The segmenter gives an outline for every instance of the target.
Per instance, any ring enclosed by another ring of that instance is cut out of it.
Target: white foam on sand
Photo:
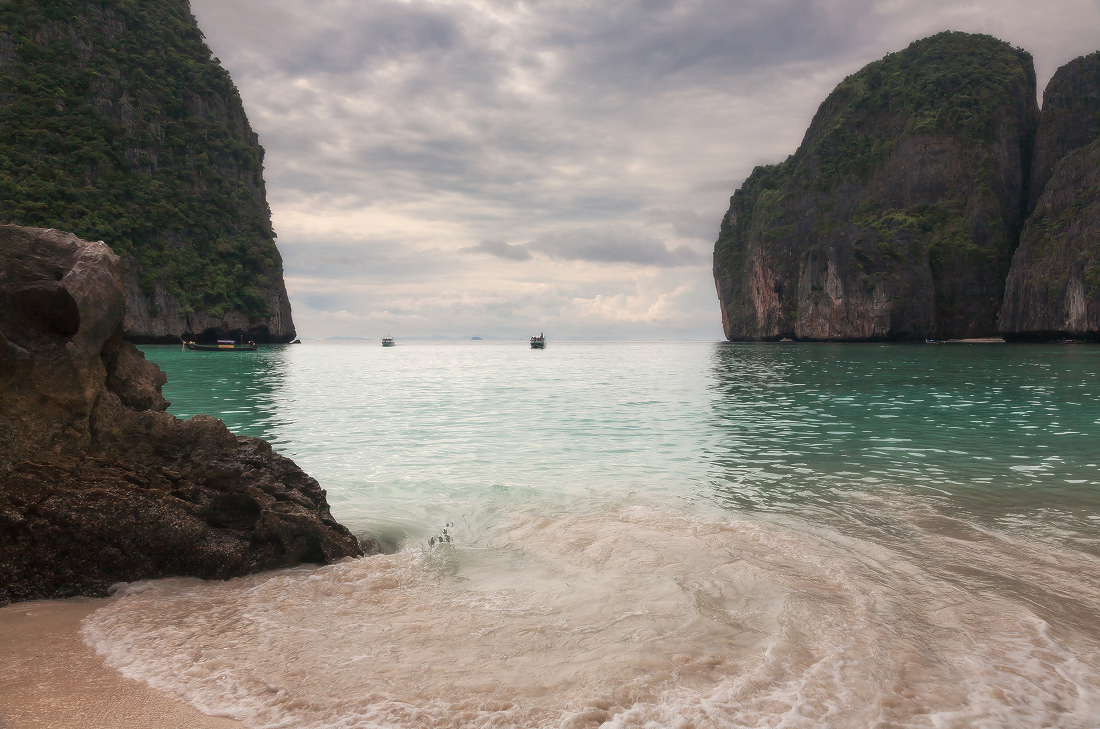
[[[1100,650],[1088,616],[1100,615],[1100,589],[1085,583],[1085,599],[1062,594],[1074,581],[1096,580],[1098,560],[1080,552],[1060,554],[975,530],[914,506],[890,502],[892,524],[777,522],[702,515],[636,506],[600,506],[581,513],[530,509],[510,513],[485,534],[385,555],[219,583],[171,579],[131,585],[84,621],[83,638],[115,668],[200,708],[257,727],[337,728],[364,727],[850,727],[1095,726],[1100,720]],[[887,504],[853,504],[870,515]]]

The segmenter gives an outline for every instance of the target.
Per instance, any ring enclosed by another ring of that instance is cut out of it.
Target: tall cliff
[[[290,341],[295,333],[266,200],[262,171],[263,151],[248,124],[237,89],[207,47],[186,0],[5,0],[0,11],[0,222],[68,230],[86,239],[104,240],[123,261],[128,311],[125,335],[134,341],[179,341],[180,335],[207,338],[245,334],[259,341]]]
[[[726,337],[732,340],[875,340],[980,336],[996,333],[1005,279],[1018,235],[1034,129],[1038,117],[1031,55],[988,36],[948,32],[927,38],[871,64],[844,80],[819,108],[799,149],[782,164],[757,168],[733,196],[714,251],[714,271]]]
[[[1076,59],[1057,71],[1044,93],[1044,103],[1037,134],[1030,190],[1032,209],[1023,230],[1006,284],[1001,330],[1007,338],[1038,339],[1069,337],[1100,339],[1100,52]]]

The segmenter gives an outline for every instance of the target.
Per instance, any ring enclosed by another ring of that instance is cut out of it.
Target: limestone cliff
[[[326,562],[363,553],[358,539],[333,519],[320,484],[260,439],[233,436],[221,422],[204,414],[183,422],[164,412],[168,404],[160,394],[166,376],[121,335],[126,300],[119,259],[102,243],[90,243],[58,231],[0,225],[0,604],[23,599],[105,594],[111,583],[175,575],[222,578],[305,562]]]
[[[205,43],[186,0],[11,0],[0,3],[0,206],[0,222],[68,230],[86,239],[106,241],[123,262],[128,310],[126,337],[136,341],[179,341],[180,335],[207,339],[245,334],[261,342],[289,342],[295,334],[265,193],[262,149],[246,118],[238,92]]]
[[[1045,91],[1037,137],[1030,191],[1033,206],[1023,230],[1006,284],[1001,330],[1008,339],[1046,339],[1068,337],[1100,340],[1100,52],[1075,60],[1058,70]]]
[[[1035,141],[1028,210],[1034,209],[1057,165],[1067,154],[1086,146],[1100,138],[1100,51],[1076,59],[1057,70],[1044,91],[1042,111]]]
[[[1033,134],[1038,115],[1031,55],[988,36],[942,32],[871,64],[844,80],[820,107],[798,151],[782,164],[757,168],[734,195],[714,250],[714,271],[726,337],[732,340],[874,340],[981,336],[996,333],[1005,279],[1018,235]]]

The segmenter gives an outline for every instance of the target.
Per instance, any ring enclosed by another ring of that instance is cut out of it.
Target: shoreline
[[[89,727],[100,729],[144,729],[155,724],[159,729],[240,729],[244,725],[230,718],[210,716],[139,681],[127,678],[108,666],[81,638],[79,631],[82,619],[108,602],[110,598],[72,598],[63,600],[43,600],[14,603],[0,608],[0,729],[75,729]]]

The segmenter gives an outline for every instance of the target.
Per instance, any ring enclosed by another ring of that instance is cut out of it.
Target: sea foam
[[[618,503],[584,508],[514,507],[501,513],[496,523],[474,534],[457,527],[452,542],[407,544],[401,551],[318,568],[303,568],[223,582],[167,580],[122,586],[113,601],[87,618],[82,633],[111,666],[211,713],[237,718],[250,727],[346,728],[401,727],[850,727],[1095,726],[1100,719],[1100,653],[1094,618],[1100,614],[1097,559],[1081,552],[1055,554],[955,520],[910,497],[853,498],[846,509],[816,519],[749,519]]]

